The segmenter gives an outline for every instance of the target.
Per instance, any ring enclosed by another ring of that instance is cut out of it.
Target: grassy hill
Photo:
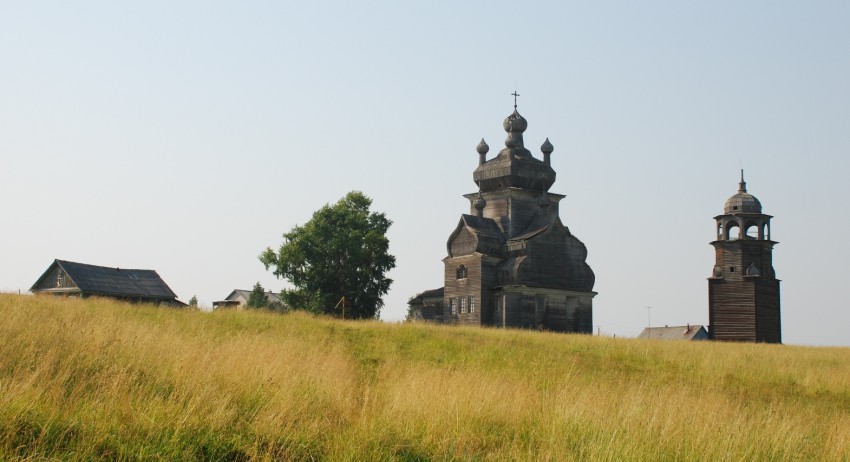
[[[300,314],[281,315],[230,311],[207,313],[124,304],[103,300],[62,300],[0,294],[0,459],[131,460],[844,460],[850,459],[850,349],[769,345],[643,341],[520,331],[341,321]]]

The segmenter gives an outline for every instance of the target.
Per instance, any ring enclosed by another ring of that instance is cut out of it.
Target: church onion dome
[[[489,152],[489,147],[483,138],[482,138],[480,142],[476,147],[476,151],[481,155],[485,155]]]
[[[473,203],[473,205],[478,211],[482,211],[486,206],[486,201],[483,197],[479,196]]]
[[[741,179],[738,192],[727,200],[724,207],[724,213],[727,214],[751,213],[762,214],[762,208],[761,204],[757,198],[747,192],[742,169],[741,174]]]
[[[503,127],[506,132],[516,132],[523,133],[527,128],[527,122],[525,118],[519,114],[516,108],[515,108],[512,114],[505,119],[503,123]]]
[[[479,185],[480,190],[485,192],[508,188],[520,188],[535,191],[548,191],[555,180],[555,171],[545,162],[534,157],[531,152],[524,147],[523,134],[528,125],[526,119],[515,110],[504,120],[503,127],[507,134],[504,148],[494,158],[481,163],[474,172],[473,177],[475,183]]]
[[[553,146],[547,137],[543,144],[541,146],[541,152],[544,154],[550,154],[554,151],[554,147]]]

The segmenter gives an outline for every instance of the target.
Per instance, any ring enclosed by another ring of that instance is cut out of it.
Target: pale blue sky
[[[849,2],[420,2],[163,2],[55,2],[0,2],[0,290],[26,291],[54,257],[108,266],[155,268],[184,301],[196,294],[204,305],[258,281],[274,291],[284,287],[255,258],[267,246],[278,247],[283,232],[308,220],[314,210],[358,188],[392,219],[391,250],[398,260],[382,317],[390,321],[403,318],[409,296],[441,285],[446,239],[469,204],[461,195],[474,191],[475,146],[483,136],[495,154],[503,144],[502,120],[511,112],[513,88],[520,90],[519,109],[530,123],[524,140],[535,151],[547,136],[556,148],[551,160],[559,176],[551,191],[567,195],[561,206],[563,222],[588,246],[588,261],[597,275],[594,330],[633,337],[646,325],[649,305],[653,324],[707,323],[707,281],[713,265],[713,218],[737,188],[738,170],[743,164],[750,190],[773,218],[775,268],[782,283],[783,336],[785,343],[850,346],[850,304],[844,292],[850,248],[847,242],[850,157],[850,12]]]

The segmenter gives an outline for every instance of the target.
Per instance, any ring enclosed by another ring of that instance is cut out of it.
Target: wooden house
[[[709,340],[708,332],[703,325],[689,325],[683,326],[646,327],[637,338],[665,340]]]
[[[416,295],[408,302],[410,308],[408,319],[409,321],[430,320],[441,320],[443,315],[444,288],[427,290]]]
[[[756,197],[748,193],[742,169],[738,192],[726,201],[723,214],[716,216],[716,238],[711,244],[715,249],[716,256],[712,276],[708,278],[709,292],[709,335],[714,340],[781,343],[780,296],[780,284],[772,264],[772,249],[778,242],[771,240],[770,215],[762,214],[762,205]]]
[[[252,290],[247,290],[235,289],[226,297],[222,300],[216,301],[213,302],[213,309],[230,307],[240,309],[246,307],[249,298]],[[280,294],[268,291],[266,293],[269,303],[275,302],[277,303],[281,303]]]
[[[29,290],[36,294],[50,294],[83,298],[93,296],[109,297],[125,301],[185,306],[185,304],[177,300],[177,296],[154,270],[134,269],[125,269],[114,267],[104,267],[56,259]]]
[[[447,256],[444,260],[444,279],[442,312],[421,310],[422,318],[442,323],[509,327],[540,328],[554,331],[591,333],[594,274],[586,262],[587,251],[583,243],[563,224],[559,215],[559,203],[565,196],[549,192],[556,175],[549,162],[554,148],[547,138],[541,147],[542,160],[534,157],[524,146],[523,133],[527,127],[527,120],[517,112],[515,104],[513,113],[504,120],[503,127],[507,134],[504,148],[492,160],[485,159],[490,147],[482,140],[476,148],[479,155],[479,164],[472,175],[479,192],[464,195],[470,202],[470,214],[463,214],[447,242]],[[410,302],[418,303],[420,297],[413,297]]]

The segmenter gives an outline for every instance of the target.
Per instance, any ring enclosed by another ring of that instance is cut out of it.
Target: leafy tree
[[[383,305],[382,296],[386,294],[392,282],[384,273],[395,267],[395,257],[388,253],[389,242],[386,235],[391,222],[384,214],[370,211],[372,200],[359,191],[352,191],[334,205],[326,205],[314,213],[311,219],[302,226],[295,226],[290,232],[283,234],[284,242],[277,253],[269,247],[258,257],[267,269],[274,267],[275,276],[289,280],[296,289],[282,291],[281,296],[286,306],[315,312],[341,316],[341,310],[333,308],[342,298],[346,298],[346,318],[372,318],[378,316]]]
[[[190,299],[188,304],[189,304],[190,307],[197,307],[198,305],[198,301],[196,296],[194,294]]]
[[[264,289],[258,281],[254,287],[252,291],[249,295],[246,305],[249,308],[264,308],[268,306],[269,302],[269,298]]]

